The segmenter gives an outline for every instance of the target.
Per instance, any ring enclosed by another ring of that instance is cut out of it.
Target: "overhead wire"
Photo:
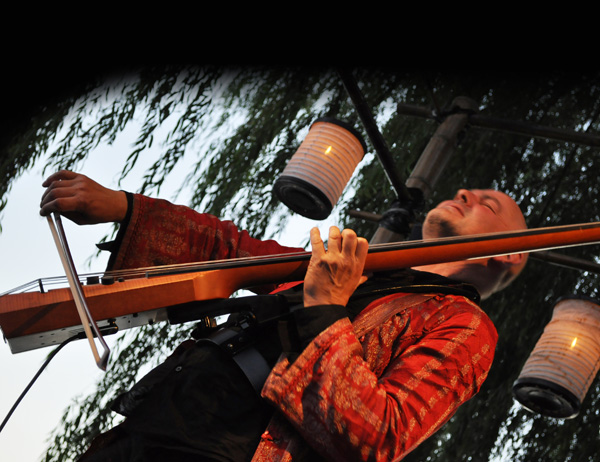
[[[82,338],[82,332],[69,338],[63,342],[57,347],[47,356],[45,361],[17,399],[7,414],[3,421],[0,425],[0,432],[2,431],[18,406],[29,391],[50,362],[62,348],[72,341]]]

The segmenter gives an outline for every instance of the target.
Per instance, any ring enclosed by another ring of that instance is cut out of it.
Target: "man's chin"
[[[423,239],[431,239],[451,237],[460,235],[453,223],[437,215],[430,218],[429,214],[423,225],[422,233],[423,235]]]

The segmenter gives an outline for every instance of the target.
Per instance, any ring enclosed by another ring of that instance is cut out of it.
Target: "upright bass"
[[[126,329],[160,321],[168,321],[181,307],[227,298],[239,290],[269,284],[303,279],[310,257],[310,251],[258,257],[252,257],[122,271],[108,272],[97,275],[85,275],[86,281],[82,288],[93,318],[101,328]],[[384,271],[447,262],[600,243],[600,222],[496,233],[371,245],[365,267],[365,272]],[[13,353],[57,344],[83,330],[75,307],[73,297],[68,288],[47,289],[43,280],[38,280],[28,286],[16,289],[0,296],[0,327]]]

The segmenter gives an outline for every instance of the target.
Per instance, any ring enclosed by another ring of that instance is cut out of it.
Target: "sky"
[[[43,455],[51,433],[58,425],[65,409],[78,397],[89,394],[104,373],[96,366],[88,340],[80,340],[69,344],[56,355],[20,403],[0,434],[0,458],[2,462],[37,462]],[[40,160],[14,184],[10,192],[7,205],[1,216],[2,231],[0,235],[0,294],[36,279],[65,275],[46,218],[39,216],[39,203],[44,189],[40,184],[53,171],[42,172],[45,162]],[[124,133],[112,146],[100,145],[77,170],[107,187],[135,191],[141,183],[141,173],[158,155],[158,142],[155,152],[148,152],[124,183],[117,184],[118,177],[133,139]],[[42,365],[52,348],[44,348],[13,354],[3,341],[0,345],[0,422],[4,419],[15,402]],[[67,220],[62,220],[70,249],[78,274],[105,270],[108,254],[95,258],[95,243],[110,232],[111,225],[78,226]],[[292,234],[284,230],[279,240],[283,245],[300,246],[307,240],[310,227],[318,226],[322,234],[334,223],[329,219],[317,222],[296,216],[287,226],[287,230],[298,230]],[[188,155],[161,189],[160,197],[179,203],[185,203],[186,195],[173,197],[186,173],[186,162],[191,161]],[[121,333],[105,337],[110,350]]]
[[[55,356],[16,409],[0,435],[0,452],[3,462],[35,462],[42,456],[50,433],[57,425],[65,409],[76,396],[89,393],[103,373],[97,366],[87,341],[77,341],[69,344]],[[0,268],[0,294],[40,277],[64,276],[64,271],[46,219],[39,215],[39,203],[44,189],[41,185],[47,175],[42,172],[44,161],[40,160],[14,184],[10,192],[7,205],[2,215],[2,232],[0,236],[0,253],[3,263]],[[3,420],[19,396],[44,362],[52,348],[42,348],[12,355],[8,344],[4,343],[0,347],[0,361],[2,376],[0,383],[0,415]],[[67,220],[63,220],[67,240],[78,273],[104,270],[108,256],[94,258],[95,250],[94,244],[110,231],[110,225],[78,226]],[[104,146],[94,152],[79,171],[110,187],[116,188],[122,147],[116,145],[112,147]],[[110,349],[118,336],[107,336],[105,339]],[[122,185],[133,189],[136,185]]]

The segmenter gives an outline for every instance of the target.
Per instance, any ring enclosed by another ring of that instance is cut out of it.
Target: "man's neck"
[[[471,284],[477,289],[480,294],[482,299],[489,297],[493,292],[494,287],[487,263],[489,259],[474,260],[453,262],[443,263],[413,267],[414,270],[420,271],[424,271],[437,274],[455,280]]]

